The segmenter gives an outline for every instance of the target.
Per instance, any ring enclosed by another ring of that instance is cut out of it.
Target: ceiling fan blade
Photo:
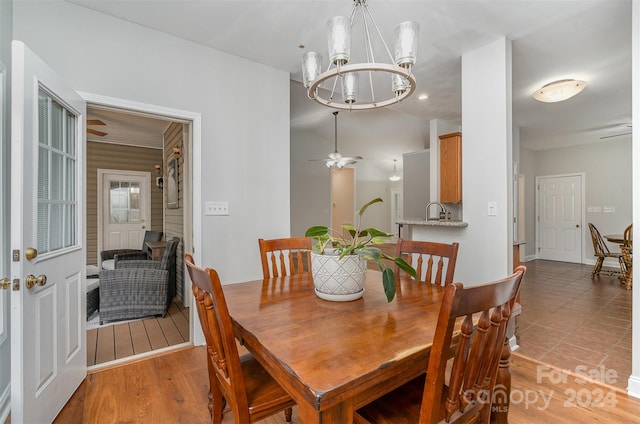
[[[108,133],[96,130],[95,129],[87,128],[87,133],[98,136],[102,137],[107,135]]]
[[[105,125],[107,124],[98,119],[87,119],[86,124],[89,125]]]
[[[624,133],[612,135],[600,137],[600,139],[605,139],[617,137],[626,135],[630,135],[633,133],[631,132],[626,132],[628,133]]]
[[[343,155],[342,160],[347,160],[354,161],[361,160],[364,158],[361,156],[344,156]]]

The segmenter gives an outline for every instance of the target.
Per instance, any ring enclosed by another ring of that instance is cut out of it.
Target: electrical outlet
[[[211,215],[216,216],[229,215],[229,202],[225,201],[206,201],[205,204],[205,215]]]

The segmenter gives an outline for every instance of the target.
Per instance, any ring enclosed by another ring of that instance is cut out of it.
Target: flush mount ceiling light
[[[550,103],[564,101],[578,94],[585,88],[587,84],[585,81],[572,79],[565,79],[552,82],[545,85],[540,89],[533,93],[533,98],[539,101]]]
[[[393,159],[394,164],[393,169],[393,175],[389,177],[389,181],[390,180],[394,182],[398,181],[402,178],[401,177],[397,175],[396,164],[397,160],[395,159]]]
[[[322,72],[322,57],[319,53],[310,51],[303,54],[302,61],[303,85],[307,89],[308,97],[323,105],[334,108],[348,110],[362,110],[383,107],[399,102],[412,94],[416,87],[416,80],[412,72],[412,66],[416,63],[419,26],[416,22],[407,21],[399,24],[394,28],[395,40],[394,50],[395,56],[391,54],[367,5],[367,0],[353,0],[353,6],[350,16],[337,16],[328,21],[329,64],[326,71]],[[350,64],[352,31],[357,17],[362,24],[364,62]],[[389,58],[389,63],[375,61],[370,27],[374,28]],[[367,79],[370,91],[366,98],[359,97],[359,79]],[[341,101],[333,100],[337,89],[343,93]],[[386,90],[376,93],[374,87],[381,88],[386,86]],[[386,78],[386,83],[379,83],[380,78]],[[318,89],[323,87],[327,92]]]

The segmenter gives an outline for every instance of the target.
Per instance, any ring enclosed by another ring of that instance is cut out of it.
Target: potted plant
[[[382,272],[383,287],[389,303],[394,299],[396,291],[396,284],[394,270],[386,265],[383,259],[389,260],[397,265],[404,271],[416,278],[416,271],[402,258],[389,256],[373,245],[384,243],[385,239],[394,235],[372,228],[361,229],[362,216],[370,205],[383,202],[382,198],[375,198],[361,207],[357,213],[357,227],[350,225],[341,226],[346,232],[339,232],[326,226],[313,226],[306,231],[305,236],[310,237],[315,241],[312,253],[312,270],[316,292],[319,297],[330,300],[353,300],[362,296],[366,269],[367,260],[375,260]],[[334,283],[333,278],[339,286],[334,290],[329,285]],[[343,299],[339,295],[347,295]],[[331,274],[335,268],[335,275]]]

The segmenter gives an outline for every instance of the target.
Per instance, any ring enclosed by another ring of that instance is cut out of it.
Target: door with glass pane
[[[86,376],[85,211],[84,135],[85,102],[56,75],[51,69],[20,42],[14,41],[12,45],[12,82],[11,257],[11,422],[51,422]]]
[[[109,170],[98,170],[101,183],[102,249],[99,250],[122,249],[129,248],[140,249],[142,245],[144,234],[150,223],[150,184],[151,176],[150,172],[121,171]]]

